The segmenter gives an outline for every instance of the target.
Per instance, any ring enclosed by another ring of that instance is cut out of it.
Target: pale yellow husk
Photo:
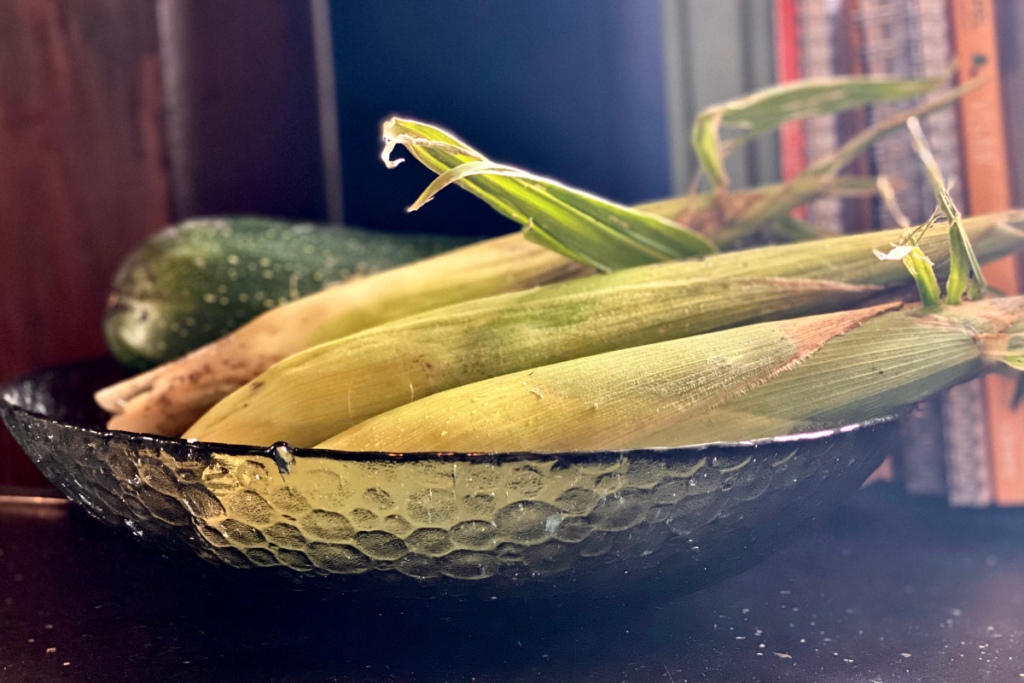
[[[108,422],[108,428],[173,436],[179,435],[215,403],[280,360],[314,345],[406,316],[459,302],[576,277],[593,271],[514,234],[485,241],[404,266],[339,285],[268,311],[230,334],[179,359],[97,392],[96,403],[115,416]]]
[[[1011,297],[925,311],[915,308],[892,311],[886,306],[762,324],[607,353],[507,375],[439,393],[372,418],[318,445],[322,448],[353,451],[415,452],[422,451],[485,452],[594,450],[677,446],[713,441],[737,441],[828,428],[891,415],[936,392],[988,372],[999,365],[986,349],[1024,316],[1024,297]]]

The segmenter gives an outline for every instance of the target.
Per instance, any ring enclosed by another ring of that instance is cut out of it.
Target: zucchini
[[[127,257],[115,275],[102,328],[108,348],[117,361],[130,370],[143,370],[180,356],[222,336],[269,309],[338,282],[397,266],[470,243],[471,238],[437,235],[384,233],[349,227],[291,223],[256,217],[196,218],[160,231]]]

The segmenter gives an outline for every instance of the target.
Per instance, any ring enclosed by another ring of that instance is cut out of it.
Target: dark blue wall
[[[507,233],[515,225],[493,214],[488,207],[458,188],[445,189],[431,204],[411,215],[402,211],[434,177],[414,161],[389,172],[379,160],[381,123],[394,113],[443,126],[494,160],[507,162],[623,202],[633,203],[670,194],[658,0],[335,0],[331,6],[337,71],[345,218],[349,224],[397,230],[433,230],[480,234]]]

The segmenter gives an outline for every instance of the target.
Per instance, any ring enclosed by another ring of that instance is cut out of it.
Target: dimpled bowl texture
[[[216,445],[102,430],[105,414],[93,405],[90,393],[119,377],[111,361],[90,361],[39,372],[4,386],[0,405],[6,425],[46,477],[68,497],[108,524],[124,528],[170,555],[194,555],[264,586],[288,588],[319,586],[378,596],[528,598],[584,592],[611,595],[637,593],[682,594],[737,573],[762,560],[857,488],[888,452],[894,423],[889,420],[813,434],[735,444],[609,452],[473,454],[381,454]]]

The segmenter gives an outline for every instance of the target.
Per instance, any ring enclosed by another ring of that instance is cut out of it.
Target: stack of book
[[[1024,133],[1005,123],[1024,120],[1024,69],[1021,50],[1024,39],[1024,4],[1010,0],[775,0],[776,75],[779,81],[844,73],[897,75],[910,78],[943,75],[953,66],[959,83],[979,74],[989,77],[988,83],[964,98],[959,105],[930,115],[923,124],[935,156],[952,186],[953,199],[965,214],[992,212],[1024,204]],[[891,467],[910,494],[945,495],[953,507],[1024,506],[1024,408],[1015,400],[1016,382],[997,375],[957,387],[940,398],[922,404],[904,420],[902,446]],[[907,134],[896,134],[876,142],[860,169],[888,177],[895,184],[900,209],[914,223],[924,222],[935,208],[935,198]],[[872,106],[865,115],[807,121],[782,132],[780,156],[783,175],[793,174],[799,165],[824,153],[868,124],[909,103]],[[805,214],[810,221],[830,231],[863,231],[866,216],[872,229],[893,228],[895,221],[879,201],[862,211],[841,211],[835,199],[828,203],[818,200]],[[983,269],[991,286],[1001,292],[1021,292],[1021,260],[1014,256]]]

